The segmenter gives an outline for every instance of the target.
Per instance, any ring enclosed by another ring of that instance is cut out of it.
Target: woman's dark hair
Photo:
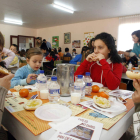
[[[95,38],[92,38],[89,42],[88,48],[89,47],[91,50],[93,48],[92,43],[92,41],[95,41]]]
[[[138,42],[140,42],[140,30],[136,30],[138,31],[134,31],[131,35],[135,35],[139,38]]]
[[[85,53],[88,49],[88,47],[87,46],[83,46],[82,51],[81,49],[81,54],[83,54],[83,50]]]
[[[115,41],[112,35],[104,32],[102,33],[101,33],[97,35],[96,34],[95,41],[99,39],[103,41],[106,45],[110,51],[109,56],[109,57],[113,64],[114,63],[121,63],[122,61],[121,57],[119,56],[117,50],[116,51]]]

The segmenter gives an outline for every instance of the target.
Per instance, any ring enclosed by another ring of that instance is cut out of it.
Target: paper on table
[[[110,118],[112,118],[126,111],[125,109],[123,112],[116,113],[108,112],[110,113],[103,111],[102,111],[98,109],[95,108],[92,104],[93,104],[93,100],[88,100],[90,101],[80,102],[80,104],[89,108],[104,115]]]
[[[49,125],[54,129],[60,132],[65,133],[72,129],[82,123],[80,122],[82,121],[77,120],[77,117],[75,117],[71,116],[71,117],[64,121],[56,123],[54,122],[50,122]]]
[[[114,90],[110,92],[109,91],[109,95],[114,96],[116,97],[121,96],[121,98],[125,99],[124,100],[128,98],[132,97],[132,95],[134,92],[133,91],[125,90]]]
[[[58,131],[56,132],[50,140],[58,140],[72,138],[72,140],[82,140],[80,139],[85,140],[99,140],[103,126],[103,124],[98,122],[97,122],[87,119],[79,117],[75,117],[76,122],[77,121],[81,121],[81,124],[70,130],[64,134],[63,134]],[[65,127],[67,127],[66,125]]]

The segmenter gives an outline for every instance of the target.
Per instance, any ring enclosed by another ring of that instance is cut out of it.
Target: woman
[[[116,50],[114,38],[110,34],[106,33],[100,33],[102,34],[98,34],[95,38],[94,47],[94,53],[91,54],[87,56],[86,60],[80,65],[75,73],[75,75],[84,75],[86,71],[91,73],[91,77],[94,83],[95,82],[101,83],[106,87],[107,87],[112,90],[116,89],[120,84],[121,80],[122,72],[122,68],[121,59]]]
[[[136,30],[138,31],[134,31],[132,34],[132,38],[134,42],[134,46],[132,51],[130,53],[128,52],[119,51],[118,53],[121,54],[128,55],[126,56],[130,55],[128,56],[133,57],[135,55],[138,57],[140,57],[140,30]]]

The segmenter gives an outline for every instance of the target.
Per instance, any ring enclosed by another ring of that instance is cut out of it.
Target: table
[[[2,123],[9,131],[17,140],[49,140],[55,132],[54,128],[53,130],[52,128],[44,132],[39,135],[35,136],[21,123],[10,113],[5,109],[4,111]],[[133,121],[134,106],[124,117],[120,120],[110,129],[108,131],[103,129],[101,135],[100,140],[118,140],[126,131],[132,123]],[[61,97],[60,99],[65,101],[68,102],[71,100],[70,97]]]

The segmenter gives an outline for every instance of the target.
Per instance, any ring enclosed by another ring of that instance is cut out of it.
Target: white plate
[[[117,102],[119,101],[115,101],[112,103],[111,101],[111,107],[110,108],[106,108],[106,109],[98,107],[93,101],[93,106],[98,109],[102,111],[108,112],[112,112],[115,113],[116,111],[116,113],[125,111],[126,110],[126,106],[121,103]]]
[[[103,84],[95,82],[92,82],[92,87],[94,85],[98,85],[100,88],[103,87]]]
[[[48,104],[37,108],[35,111],[35,116],[40,119],[42,120],[49,121],[62,121],[67,119],[71,116],[72,112],[68,107],[62,105],[54,104]]]

